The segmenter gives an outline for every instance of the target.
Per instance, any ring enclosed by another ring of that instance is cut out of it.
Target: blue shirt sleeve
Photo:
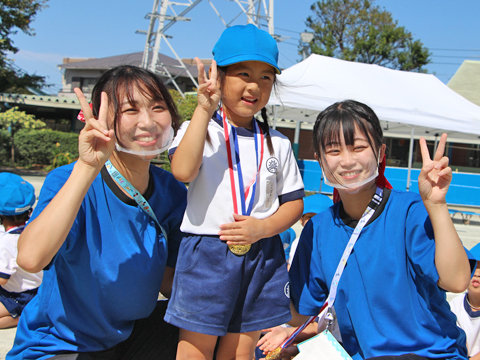
[[[291,291],[291,299],[298,313],[309,316],[318,314],[328,295],[328,290],[322,270],[321,265],[321,255],[317,248],[315,239],[316,233],[315,229],[318,221],[321,216],[317,216],[314,221],[314,218],[307,222],[301,234],[296,252],[289,272]]]

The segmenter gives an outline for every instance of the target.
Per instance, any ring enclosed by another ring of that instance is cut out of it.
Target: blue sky
[[[37,15],[32,25],[37,36],[27,36],[20,32],[12,38],[20,52],[11,56],[19,66],[28,72],[48,76],[47,82],[54,85],[48,92],[56,93],[61,87],[61,74],[57,67],[65,57],[75,58],[104,57],[140,51],[144,50],[146,35],[136,34],[136,30],[147,30],[149,22],[144,16],[152,10],[154,0],[84,0],[80,1],[66,0],[48,0],[48,6]],[[376,4],[391,12],[400,25],[405,27],[431,51],[433,63],[426,68],[433,73],[446,84],[464,60],[480,60],[480,0],[376,0]],[[205,0],[187,14],[191,21],[177,23],[166,33],[174,37],[169,41],[180,57],[191,58],[198,56],[202,58],[211,58],[211,50],[225,26]],[[305,19],[313,12],[309,9],[314,0],[275,0],[275,34],[290,38],[279,44],[280,56],[279,63],[281,67],[286,68],[293,65],[302,58],[297,52],[300,33],[306,30]],[[227,21],[232,20],[239,12],[239,7],[233,1],[211,0]],[[162,53],[173,56],[166,43],[162,43]],[[233,24],[246,24],[246,18],[243,14]],[[179,13],[185,7],[179,7]]]

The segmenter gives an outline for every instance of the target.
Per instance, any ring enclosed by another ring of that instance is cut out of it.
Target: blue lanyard
[[[113,165],[108,159],[105,165],[108,172],[114,181],[126,191],[136,202],[140,207],[143,210],[154,220],[159,227],[166,241],[168,241],[167,234],[166,232],[157,219],[157,218],[151,207],[145,198],[127,181]]]

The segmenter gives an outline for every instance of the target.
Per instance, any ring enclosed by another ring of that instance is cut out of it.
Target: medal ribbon
[[[257,164],[255,176],[252,182],[245,189],[243,181],[242,171],[240,163],[240,154],[238,142],[237,132],[236,128],[228,123],[226,115],[221,107],[219,112],[217,112],[217,117],[221,118],[223,125],[226,144],[229,169],[230,183],[234,208],[234,213],[249,216],[252,210],[255,196],[258,175],[263,161],[264,147],[264,135],[262,130],[255,119],[253,117],[253,130],[255,147],[256,163]],[[239,203],[241,208],[239,210]]]
[[[6,233],[13,234],[21,234],[25,227],[25,225],[19,225],[21,226],[16,226],[9,228],[6,232]]]
[[[145,211],[156,223],[159,227],[166,241],[168,241],[167,233],[164,229],[160,224],[156,216],[148,202],[129,182],[129,181],[125,179],[109,160],[106,160],[105,166],[108,172],[114,181],[126,191],[133,198],[143,211]]]
[[[333,320],[332,309],[336,296],[338,284],[347,262],[347,260],[351,253],[355,244],[359,237],[361,232],[376,210],[382,200],[383,194],[383,189],[377,186],[376,191],[373,197],[355,228],[344,251],[333,278],[330,287],[329,296],[319,312],[319,314],[328,306],[327,313],[325,317],[326,320]],[[294,340],[297,335],[319,315],[312,316],[311,316],[288,337],[280,347],[282,349],[288,347]]]

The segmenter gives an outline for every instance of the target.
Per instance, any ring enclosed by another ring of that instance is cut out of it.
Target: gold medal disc
[[[229,250],[234,254],[238,256],[240,256],[244,255],[250,250],[251,246],[252,245],[249,244],[245,245],[228,245]]]
[[[280,355],[282,349],[280,348],[282,347],[278,347],[278,348],[268,353],[266,357],[266,360],[273,360],[278,359],[278,358]]]

